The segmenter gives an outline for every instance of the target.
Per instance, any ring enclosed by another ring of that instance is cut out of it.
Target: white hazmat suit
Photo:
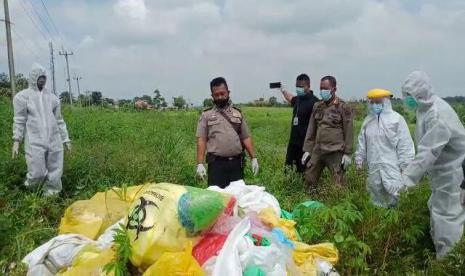
[[[460,200],[462,191],[460,187],[464,176],[461,165],[465,157],[465,130],[456,113],[449,104],[433,93],[433,89],[427,76],[424,72],[415,71],[409,75],[402,88],[402,95],[414,97],[418,105],[416,113],[417,117],[416,131],[417,153],[414,160],[405,170],[403,174],[404,184],[408,186],[412,186],[419,182],[427,172],[430,176],[432,193],[427,205],[430,211],[431,233],[435,246],[438,259],[444,257],[462,237],[465,218],[465,210]]]
[[[396,205],[398,198],[397,194],[390,192],[399,189],[403,186],[401,173],[413,159],[415,154],[414,144],[409,131],[408,126],[404,118],[392,109],[391,101],[387,98],[383,98],[383,111],[378,115],[373,112],[370,107],[370,113],[365,119],[362,125],[358,140],[358,147],[355,156],[355,160],[357,167],[361,167],[363,162],[367,162],[369,175],[368,180],[368,190],[374,204],[380,207],[392,207]]]
[[[34,188],[42,184],[46,196],[60,192],[62,188],[61,179],[63,168],[63,143],[69,144],[70,141],[66,125],[61,114],[59,99],[48,91],[45,87],[40,92],[38,88],[37,82],[40,76],[46,76],[46,70],[38,64],[34,64],[28,78],[29,88],[21,91],[14,97],[13,103],[14,109],[13,140],[20,143],[24,138],[27,167],[28,169],[25,185],[30,188]]]

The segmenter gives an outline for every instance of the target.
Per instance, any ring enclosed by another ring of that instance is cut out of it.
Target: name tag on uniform
[[[300,123],[299,122],[297,115],[296,117],[294,117],[293,121],[293,125],[296,126]]]

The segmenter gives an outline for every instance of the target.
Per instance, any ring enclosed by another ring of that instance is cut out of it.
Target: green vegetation
[[[0,274],[21,275],[25,272],[19,262],[27,253],[57,234],[57,227],[65,208],[75,200],[88,198],[95,193],[112,187],[143,183],[148,181],[169,182],[206,188],[206,182],[195,180],[195,130],[200,111],[125,111],[101,108],[62,108],[73,142],[73,153],[65,155],[65,168],[63,178],[64,192],[58,197],[44,198],[39,194],[25,191],[22,185],[26,172],[24,156],[15,161],[11,159],[11,136],[12,116],[11,101],[0,99]],[[337,269],[343,274],[379,274],[401,275],[405,274],[454,275],[465,274],[465,242],[461,243],[458,247],[446,260],[440,262],[434,261],[434,250],[429,233],[429,215],[426,203],[430,192],[426,182],[403,196],[397,209],[388,210],[380,209],[371,204],[365,187],[367,174],[356,172],[352,166],[347,173],[349,188],[343,189],[332,186],[325,172],[318,190],[310,199],[323,202],[326,206],[310,214],[304,214],[298,217],[299,229],[305,242],[314,243],[329,241],[334,242],[340,251],[341,259]],[[259,108],[245,107],[243,111],[253,134],[261,169],[258,177],[254,178],[248,164],[245,181],[250,184],[261,184],[277,197],[284,209],[291,210],[299,203],[309,199],[305,194],[302,178],[294,172],[285,173],[283,166],[291,119],[291,110],[287,108]],[[360,127],[365,107],[362,103],[357,108],[356,128]],[[463,121],[465,118],[465,106],[455,105]],[[120,257],[127,258],[127,247],[122,246]],[[125,244],[125,233],[120,231],[121,244]]]

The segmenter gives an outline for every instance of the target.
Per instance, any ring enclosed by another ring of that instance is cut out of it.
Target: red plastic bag
[[[205,235],[201,241],[193,248],[192,255],[197,261],[201,267],[209,258],[217,255],[222,248],[227,238],[227,235],[212,234],[210,233]]]

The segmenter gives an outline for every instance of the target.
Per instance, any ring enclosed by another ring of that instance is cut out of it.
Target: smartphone
[[[277,89],[281,88],[281,82],[273,82],[269,84],[270,89]]]

